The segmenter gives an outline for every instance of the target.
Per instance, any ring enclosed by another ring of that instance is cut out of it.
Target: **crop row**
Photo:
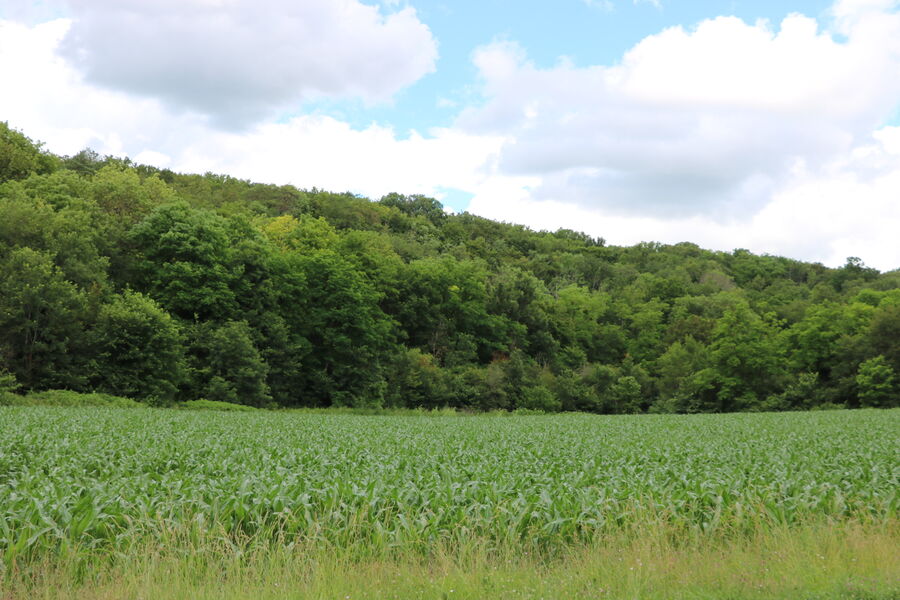
[[[292,413],[231,414],[187,411],[0,407],[0,549],[6,562],[72,547],[119,547],[131,540],[177,531],[230,536],[266,536],[378,549],[461,543],[473,538],[551,547],[592,538],[616,528],[658,522],[693,531],[751,527],[761,522],[790,524],[814,517],[870,519],[896,519],[900,478],[900,411],[850,411],[787,414],[607,417],[593,415],[432,417],[385,417]]]

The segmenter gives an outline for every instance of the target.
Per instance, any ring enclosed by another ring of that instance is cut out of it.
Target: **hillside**
[[[109,393],[159,405],[199,398],[258,406],[379,406],[592,411],[601,413],[790,410],[835,406],[899,406],[900,394],[900,271],[880,273],[852,257],[839,269],[739,249],[729,253],[708,251],[690,243],[618,247],[574,231],[540,232],[467,214],[447,214],[434,198],[391,194],[375,201],[348,194],[253,183],[221,175],[175,173],[85,151],[71,157],[53,156],[22,134],[0,122],[0,390],[66,389]]]

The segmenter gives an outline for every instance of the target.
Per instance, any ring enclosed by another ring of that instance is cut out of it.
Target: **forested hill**
[[[690,243],[617,247],[574,231],[539,232],[466,214],[448,215],[433,198],[392,194],[373,202],[353,195],[260,184],[217,175],[183,175],[85,151],[69,158],[52,155],[0,122],[0,379],[6,388],[97,390],[160,404],[201,398],[260,406],[447,406],[498,409],[582,410],[609,413],[804,409],[819,406],[898,406],[900,386],[900,270],[882,274],[852,258],[840,269],[745,251],[711,252]]]

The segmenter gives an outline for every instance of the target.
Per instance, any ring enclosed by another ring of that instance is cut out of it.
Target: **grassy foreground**
[[[361,560],[346,557],[337,549],[304,549],[282,545],[238,550],[229,545],[211,543],[170,553],[165,547],[135,547],[123,556],[91,559],[83,555],[67,560],[38,563],[4,582],[0,598],[82,599],[87,600],[136,598],[171,599],[404,599],[408,598],[461,599],[503,598],[716,599],[852,599],[867,600],[900,598],[900,538],[895,520],[890,526],[875,528],[849,523],[824,523],[792,528],[772,528],[754,535],[731,539],[720,537],[674,541],[660,531],[639,537],[611,537],[604,544],[570,548],[552,560],[535,559],[510,549],[489,551],[473,543],[462,556],[456,551],[438,552],[426,560],[414,556]]]
[[[340,414],[134,410],[110,408],[0,407],[0,598],[602,598],[900,598],[900,523],[898,517],[900,411],[843,411],[822,413],[609,417],[586,415],[518,416],[364,416]]]

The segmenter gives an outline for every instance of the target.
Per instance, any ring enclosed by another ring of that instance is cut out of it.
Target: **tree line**
[[[614,246],[574,230],[536,231],[467,214],[447,214],[432,197],[390,194],[374,202],[351,194],[254,183],[218,174],[181,174],[87,151],[66,157],[53,155],[21,133],[0,122],[0,387],[25,391],[55,388],[110,393],[160,405],[199,398],[258,406],[459,407],[473,409],[579,410],[604,413],[793,410],[821,407],[899,406],[900,390],[900,271],[881,273],[853,257],[837,269],[776,256],[703,250],[695,244]]]

